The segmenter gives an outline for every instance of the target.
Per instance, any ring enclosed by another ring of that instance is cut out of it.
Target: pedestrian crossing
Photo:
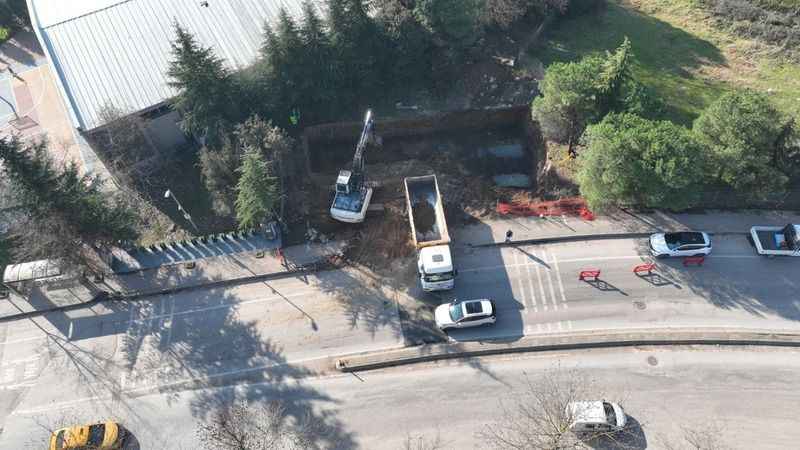
[[[543,312],[555,312],[569,308],[558,263],[555,255],[543,248],[538,249],[528,248],[510,248],[505,251],[504,259],[513,267],[515,281],[511,283],[511,289],[514,297],[524,308],[534,313]]]

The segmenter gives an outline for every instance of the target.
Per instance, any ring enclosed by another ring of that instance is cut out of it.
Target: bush
[[[484,9],[484,0],[417,0],[414,10],[417,20],[427,29],[446,42],[457,47],[468,47],[476,41],[480,34],[480,19]]]

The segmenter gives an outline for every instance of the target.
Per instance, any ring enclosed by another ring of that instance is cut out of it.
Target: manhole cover
[[[648,364],[652,366],[657,366],[658,364],[658,359],[654,356],[649,356],[647,359]]]
[[[636,309],[641,310],[645,310],[646,308],[646,303],[642,301],[634,301],[633,303]]]

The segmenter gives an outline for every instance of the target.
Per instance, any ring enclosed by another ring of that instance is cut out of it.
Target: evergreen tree
[[[377,90],[380,86],[380,69],[386,67],[385,42],[376,25],[367,13],[363,0],[326,0],[328,8],[328,24],[333,52],[336,87],[342,95],[338,100],[339,104],[352,105],[357,109],[361,109],[354,100],[358,98],[369,98],[370,95],[377,94]]]
[[[96,249],[121,241],[129,241],[135,239],[137,233],[133,226],[137,217],[129,206],[112,198],[110,194],[102,190],[102,184],[98,178],[80,174],[76,164],[70,163],[61,169],[55,167],[46,152],[46,142],[23,146],[20,141],[2,139],[0,143],[0,159],[3,165],[3,175],[10,180],[19,203],[28,218],[29,229],[25,230],[28,249],[35,247],[30,253],[47,253],[47,257],[62,258],[72,261],[79,260],[86,244]]]
[[[301,68],[304,75],[298,79],[298,90],[304,94],[299,104],[305,115],[310,116],[311,123],[328,115],[331,110],[332,102],[336,95],[333,80],[331,49],[330,39],[325,29],[325,23],[318,13],[317,8],[310,0],[305,0],[302,5],[303,15],[302,23],[299,29],[299,34],[303,50]]]
[[[616,110],[620,102],[623,98],[622,92],[627,83],[632,79],[630,67],[632,56],[630,39],[626,36],[622,44],[618,47],[614,53],[606,52],[606,56],[599,77],[598,84],[599,98],[598,98],[601,115],[604,115],[612,110]]]
[[[721,181],[742,193],[755,196],[782,192],[787,184],[788,178],[782,169],[774,164],[776,154],[784,153],[787,149],[775,147],[786,144],[781,138],[787,121],[769,100],[765,94],[749,90],[726,93],[707,108],[694,123],[694,129],[700,141],[707,145],[713,154],[715,175]]]
[[[182,114],[182,126],[185,132],[198,136],[204,136],[215,143],[227,123],[234,123],[239,120],[236,86],[229,71],[224,65],[223,61],[215,55],[211,48],[206,48],[197,43],[193,35],[175,22],[176,40],[171,43],[172,58],[167,73],[170,79],[168,85],[179,92],[172,100],[172,106]]]
[[[260,150],[250,146],[245,152],[242,159],[242,164],[239,170],[240,178],[237,187],[238,195],[236,201],[236,214],[240,229],[255,228],[274,215],[279,199],[279,191],[278,178],[272,175],[271,164],[266,161]]]

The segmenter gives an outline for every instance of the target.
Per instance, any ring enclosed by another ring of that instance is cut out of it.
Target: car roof
[[[487,299],[476,299],[472,300],[461,301],[464,315],[465,316],[490,315],[492,311],[491,310],[491,301]]]
[[[570,403],[570,409],[573,416],[572,418],[574,422],[581,423],[606,423],[607,419],[602,401],[578,401]]]

